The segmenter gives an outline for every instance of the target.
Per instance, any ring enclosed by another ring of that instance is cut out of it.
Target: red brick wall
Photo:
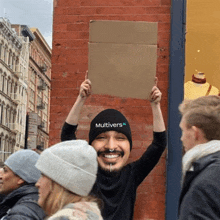
[[[170,17],[170,12],[171,0],[113,0],[109,1],[105,0],[54,0],[53,48],[52,53],[52,81],[50,125],[50,145],[54,144],[60,141],[60,131],[66,117],[78,94],[79,86],[84,79],[85,73],[88,68],[88,54],[89,20],[116,20],[139,21],[158,22],[158,49],[157,74],[159,81],[158,85],[163,94],[162,106],[162,110],[166,123],[167,119],[168,72],[169,60]],[[114,98],[107,96],[92,95],[87,101],[82,112],[77,135],[78,138],[88,139],[89,124],[93,117],[102,110],[108,108],[114,108],[122,112],[127,118],[131,126],[133,138],[133,149],[129,158],[129,162],[134,160],[140,157],[152,140],[152,115],[150,106],[148,101],[144,100]],[[166,176],[165,153],[157,166],[150,174],[138,189],[135,210],[134,220],[144,220],[149,219],[160,220],[165,219],[165,186]]]

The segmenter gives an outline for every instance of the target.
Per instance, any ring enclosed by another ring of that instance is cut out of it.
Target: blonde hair
[[[179,106],[179,110],[186,122],[187,127],[189,128],[193,126],[195,126],[201,129],[204,133],[207,140],[220,140],[220,96],[216,96],[212,95],[214,96],[205,96],[198,98],[194,100],[186,100],[182,102]]]
[[[96,202],[101,209],[102,201],[97,198],[93,196],[86,196],[84,197],[76,194],[66,189],[65,188],[49,178],[48,178],[51,183],[51,191],[50,193],[45,200],[43,205],[42,206],[43,209],[47,215],[48,216],[50,216],[54,214],[61,209],[66,205],[70,203],[74,203],[82,201],[87,202]]]

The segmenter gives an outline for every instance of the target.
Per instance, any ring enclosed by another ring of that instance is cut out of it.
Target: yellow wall
[[[198,71],[205,73],[207,81],[212,85],[220,89],[220,0],[187,0],[187,7],[186,36],[186,55],[185,78],[185,82],[191,81],[192,75]]]

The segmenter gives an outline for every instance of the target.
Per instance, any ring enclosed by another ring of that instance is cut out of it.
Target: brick
[[[75,100],[73,98],[73,100],[68,97],[57,97],[53,96],[51,99],[51,103],[52,102],[54,106],[59,105],[65,105],[69,104],[69,106],[72,106],[73,105]],[[60,118],[56,119],[59,120],[59,119]],[[52,112],[51,114],[53,114]],[[70,108],[69,109],[70,111]]]
[[[52,62],[56,62],[58,65],[58,63],[62,64],[66,63],[66,57],[64,56],[58,55],[54,55],[52,59]]]
[[[73,0],[75,1],[69,0],[57,0],[57,5],[56,3],[57,6],[68,7],[71,5],[73,8],[73,6],[76,7],[80,6],[80,1],[77,1]]]
[[[50,136],[56,137],[60,137],[60,130],[58,129],[59,130],[51,129],[50,128],[49,136],[52,135]]]
[[[94,1],[86,0],[82,0],[81,3],[82,6],[107,6],[105,7],[112,6],[145,6],[158,6],[162,3],[161,2],[160,0],[141,0],[137,1],[123,0],[114,0],[110,1],[104,0],[92,0]]]
[[[67,24],[67,31],[88,31],[89,27],[89,24],[87,23],[82,23],[84,22],[81,23]]]
[[[170,23],[158,23],[158,31],[161,32],[170,32]]]
[[[73,39],[73,40],[71,39],[70,41],[70,39],[64,43],[64,47],[67,49],[72,48],[79,48],[81,47],[88,48],[88,41],[83,39],[78,39],[80,40],[76,39],[77,40]]]
[[[54,23],[53,26],[53,30],[66,31],[67,29],[67,24],[66,23],[64,24],[60,23],[62,24],[58,23]]]
[[[73,97],[77,95],[78,95],[78,90],[74,89],[68,89],[70,88],[65,89],[67,88],[63,88],[61,89],[52,90],[51,92],[51,96],[60,97],[69,97],[70,95],[70,93]]]
[[[86,66],[82,64],[70,64],[66,65],[62,64],[55,64],[52,66],[52,70],[53,72],[52,77],[58,76],[59,78],[61,74],[62,76],[62,72],[66,72],[68,74],[66,75],[67,77],[69,73],[75,73],[77,75],[81,75],[85,76],[85,73],[88,68],[86,63]]]
[[[75,90],[77,82],[74,80],[67,80],[69,81],[64,80],[61,80],[53,82],[53,87],[57,89],[68,88],[66,89],[70,88],[74,88]]]
[[[161,5],[171,5],[171,0],[161,0]]]
[[[75,55],[71,56],[67,56],[66,61],[67,64],[77,64],[84,63],[88,63],[88,56],[83,55],[79,56],[81,55],[75,56],[77,55],[73,56]]]
[[[64,7],[56,7],[54,2],[54,14],[56,14],[56,16],[53,17],[53,22],[55,18],[58,14],[59,16],[60,15],[64,13],[63,9],[64,11]]]

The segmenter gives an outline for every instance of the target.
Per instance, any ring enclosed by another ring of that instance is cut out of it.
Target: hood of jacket
[[[208,166],[213,163],[219,162],[220,164],[220,151],[218,151],[218,152],[210,154],[197,160],[198,161],[193,162],[193,170],[196,172],[200,172]]]

